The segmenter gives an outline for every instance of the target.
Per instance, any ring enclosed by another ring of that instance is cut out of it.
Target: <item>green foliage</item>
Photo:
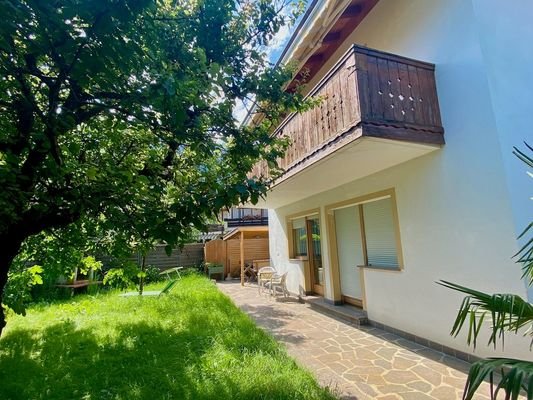
[[[44,269],[39,265],[35,265],[16,272],[11,272],[9,275],[9,282],[4,293],[3,304],[18,314],[25,315],[27,306],[33,299],[31,295],[31,291],[34,286],[43,284],[42,274]]]
[[[101,290],[99,284],[89,284],[91,285],[87,286],[87,294],[93,296],[94,296],[100,293]]]
[[[135,279],[138,278],[139,270],[136,264],[132,262],[124,262],[121,266],[109,269],[106,273],[103,279],[103,284],[114,288],[125,289],[131,287],[135,285]]]
[[[81,238],[76,238],[73,234],[69,235],[65,234],[60,237],[50,234],[46,234],[42,233],[27,240],[24,244],[18,256],[14,261],[11,270],[14,271],[23,270],[27,264],[37,263],[43,267],[43,278],[45,285],[51,285],[55,283],[59,277],[72,277],[76,269],[82,265],[82,261],[84,257],[84,245],[81,241]]]
[[[205,268],[203,264],[198,265],[186,267],[182,270],[180,271],[180,275],[183,277],[191,275],[204,275],[205,277]]]
[[[5,2],[2,7],[4,22],[0,30],[0,68],[5,79],[0,80],[1,137],[0,148],[1,219],[7,223],[0,228],[1,233],[17,222],[33,220],[28,233],[33,234],[55,226],[63,226],[85,215],[120,220],[145,208],[151,209],[142,216],[156,222],[163,217],[173,216],[172,220],[156,231],[158,238],[173,244],[193,225],[202,226],[204,215],[212,216],[221,208],[262,195],[266,188],[260,180],[248,179],[247,173],[258,159],[264,157],[274,161],[279,149],[269,130],[285,112],[299,108],[300,96],[284,93],[283,85],[291,75],[290,71],[269,68],[260,49],[290,19],[285,12],[289,1],[254,1],[241,8],[238,2],[224,0],[184,3],[145,0],[136,2],[101,1],[98,6],[73,0],[49,4],[28,0],[23,2]],[[254,98],[267,118],[260,125],[240,127],[231,114],[235,101]]]
[[[152,266],[148,266],[145,271],[145,282],[148,283],[152,283],[159,282],[165,280],[164,276],[160,275],[160,269],[156,267]]]
[[[95,242],[89,239],[76,224],[62,231],[51,234],[42,233],[27,239],[12,266],[3,300],[4,304],[12,309],[17,313],[23,313],[26,306],[33,302],[41,300],[50,300],[63,297],[65,293],[54,286],[60,278],[68,280],[73,278],[77,269],[79,274],[87,275],[91,271],[100,272],[103,264],[92,256],[83,256],[87,252],[95,251]],[[40,269],[38,275],[41,281],[37,284],[23,285],[21,290],[21,279],[28,280],[28,271],[27,265],[38,264]],[[16,307],[12,307],[15,297],[17,300]]]
[[[527,281],[530,286],[533,285],[533,222],[530,222],[528,225],[520,235],[518,239],[524,240],[525,242],[519,251],[514,255],[519,259],[516,261],[522,264],[523,276]],[[529,167],[533,169],[533,158],[514,146],[513,153]],[[526,143],[525,145],[533,155],[533,148]],[[533,178],[533,173],[528,171],[528,175]]]
[[[116,249],[147,251],[155,242],[166,242],[169,249],[186,242],[194,228],[200,229],[223,208],[249,201],[256,203],[266,192],[268,184],[263,177],[254,177],[247,175],[257,161],[266,160],[274,166],[287,143],[270,135],[280,118],[305,106],[301,94],[284,92],[284,84],[293,76],[290,68],[274,68],[267,62],[264,49],[279,29],[293,20],[302,9],[302,3],[288,0],[255,0],[243,3],[230,0],[183,2],[160,0],[119,1],[111,0],[86,1],[72,0],[46,2],[34,0],[0,2],[0,168],[0,240],[10,251],[0,265],[0,294],[13,258],[24,241],[27,252],[36,253],[40,245],[32,237],[53,234],[68,241],[86,238],[86,242],[71,253],[72,263],[59,262],[59,257],[46,263],[45,270],[54,265],[54,274],[75,264],[74,259],[97,253],[85,250],[101,241]],[[242,126],[232,115],[235,104],[257,104],[264,118],[258,124]],[[0,312],[0,330],[4,324]]]
[[[489,377],[492,381],[494,377],[494,372],[502,371],[502,378],[495,388],[491,386],[492,393],[495,400],[501,390],[506,393],[506,399],[518,400],[523,393],[526,393],[528,400],[533,398],[533,385],[531,384],[533,380],[533,363],[531,362],[513,359],[501,358],[489,358],[475,362],[471,367],[468,376],[463,399],[473,399],[476,392],[481,384]]]
[[[102,262],[98,261],[92,256],[89,256],[82,258],[78,268],[81,273],[85,275],[92,271],[94,272],[99,271],[102,269]]]
[[[490,321],[491,325],[491,333],[488,344],[496,346],[498,340],[503,340],[505,332],[512,332],[517,333],[524,328],[528,328],[529,335],[533,337],[533,305],[525,301],[520,296],[509,294],[488,294],[459,285],[445,281],[441,281],[442,285],[451,289],[468,294],[464,299],[453,326],[451,334],[457,336],[468,321],[468,330],[467,343],[476,347],[477,343],[477,338],[485,320]]]
[[[524,335],[529,335],[532,339],[533,346],[533,305],[519,296],[512,294],[489,294],[445,281],[439,281],[441,285],[468,295],[463,300],[451,332],[452,336],[457,336],[465,325],[468,325],[467,343],[476,347],[478,338],[484,321],[490,320],[491,332],[488,344],[496,345],[497,341],[501,340],[503,347],[506,331],[516,334],[525,330]],[[471,366],[463,398],[465,400],[473,399],[482,382],[488,378],[492,383],[496,374],[500,372],[501,378],[495,388],[491,385],[492,398],[496,398],[500,391],[505,392],[505,399],[518,400],[520,393],[525,393],[528,400],[533,400],[533,363],[529,361],[518,360],[503,358],[490,358],[477,361]],[[515,256],[518,263],[522,264],[523,276],[529,285],[533,285],[533,236],[531,236],[533,223],[532,221],[518,238],[526,242]],[[529,167],[533,167],[533,158],[515,147],[513,153]],[[526,143],[527,148],[533,153],[533,148]]]
[[[0,396],[3,400],[26,399],[76,399],[80,398],[108,400],[175,399],[218,400],[279,399],[333,400],[334,396],[328,390],[320,387],[310,372],[301,368],[272,337],[259,328],[225,296],[204,277],[192,276],[180,280],[171,292],[158,298],[140,297],[123,298],[114,293],[95,296],[77,296],[69,301],[34,306],[25,318],[10,316],[8,327],[0,342]],[[164,287],[161,282],[148,290],[156,290]]]

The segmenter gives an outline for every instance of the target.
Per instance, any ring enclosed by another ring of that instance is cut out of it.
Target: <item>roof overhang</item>
[[[263,234],[268,233],[269,229],[268,230],[268,226],[251,226],[249,227],[238,227],[231,231],[226,234],[223,238],[223,240],[228,240],[234,238],[236,238],[236,236],[240,235],[241,231],[243,233],[245,238]]]
[[[325,61],[333,54],[353,31],[363,20],[379,0],[318,0],[313,2],[289,41],[277,64],[295,63],[298,71],[293,82],[289,87],[293,85],[296,80],[303,81],[308,81],[316,75]]]

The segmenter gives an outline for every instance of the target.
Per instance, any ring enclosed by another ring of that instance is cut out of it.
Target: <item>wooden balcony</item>
[[[303,113],[289,115],[274,133],[277,137],[290,137],[291,143],[284,157],[278,160],[278,164],[285,172],[274,181],[274,185],[283,181],[359,139],[366,137],[380,138],[386,140],[429,145],[443,145],[444,141],[436,88],[433,64],[419,61],[355,45],[353,45],[308,95],[323,99],[318,107]],[[262,162],[256,165],[252,171],[253,175],[271,178],[266,163]]]
[[[268,210],[264,209],[242,208],[232,208],[223,215],[223,219],[227,224],[228,228],[234,227],[249,226],[268,226]]]

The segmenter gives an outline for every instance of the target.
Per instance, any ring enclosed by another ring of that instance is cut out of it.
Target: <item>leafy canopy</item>
[[[171,247],[188,235],[193,226],[200,227],[221,208],[248,201],[256,202],[268,186],[262,177],[248,177],[249,171],[258,160],[265,159],[273,166],[285,144],[269,135],[281,116],[304,106],[299,93],[286,93],[282,87],[292,74],[288,69],[271,67],[263,51],[279,29],[293,19],[303,5],[289,0],[92,0],[3,0],[0,5],[3,20],[0,26],[0,200],[0,239],[7,249],[0,257],[0,296],[6,281],[9,267],[24,241],[35,234],[63,228],[77,221],[99,225],[102,232],[121,232],[122,237],[137,233],[143,238],[165,241]],[[231,115],[236,103],[242,101],[258,103],[265,118],[253,126],[243,126]],[[0,329],[4,323],[0,307]]]
[[[297,105],[297,97],[282,92],[282,84],[291,74],[287,71],[265,67],[264,56],[259,50],[288,18],[280,10],[287,4],[262,0],[242,3],[225,0],[196,1],[8,1],[2,3],[4,22],[0,28],[0,152],[0,184],[4,189],[0,195],[1,234],[17,222],[33,220],[32,233],[48,226],[71,222],[84,213],[101,214],[126,213],[136,207],[152,205],[153,219],[175,217],[159,235],[170,243],[187,225],[201,223],[201,212],[210,212],[240,201],[255,200],[265,190],[261,183],[247,178],[246,174],[259,157],[273,158],[279,150],[268,133],[274,119]],[[239,127],[232,115],[235,99],[253,98],[265,106],[270,118],[261,126]]]

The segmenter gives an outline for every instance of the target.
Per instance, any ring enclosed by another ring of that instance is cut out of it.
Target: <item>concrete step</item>
[[[368,325],[368,319],[366,311],[354,306],[346,304],[340,305],[334,305],[324,300],[324,298],[317,296],[301,296],[300,300],[305,303],[309,304],[312,308],[319,312],[339,318],[355,324],[357,326]]]

